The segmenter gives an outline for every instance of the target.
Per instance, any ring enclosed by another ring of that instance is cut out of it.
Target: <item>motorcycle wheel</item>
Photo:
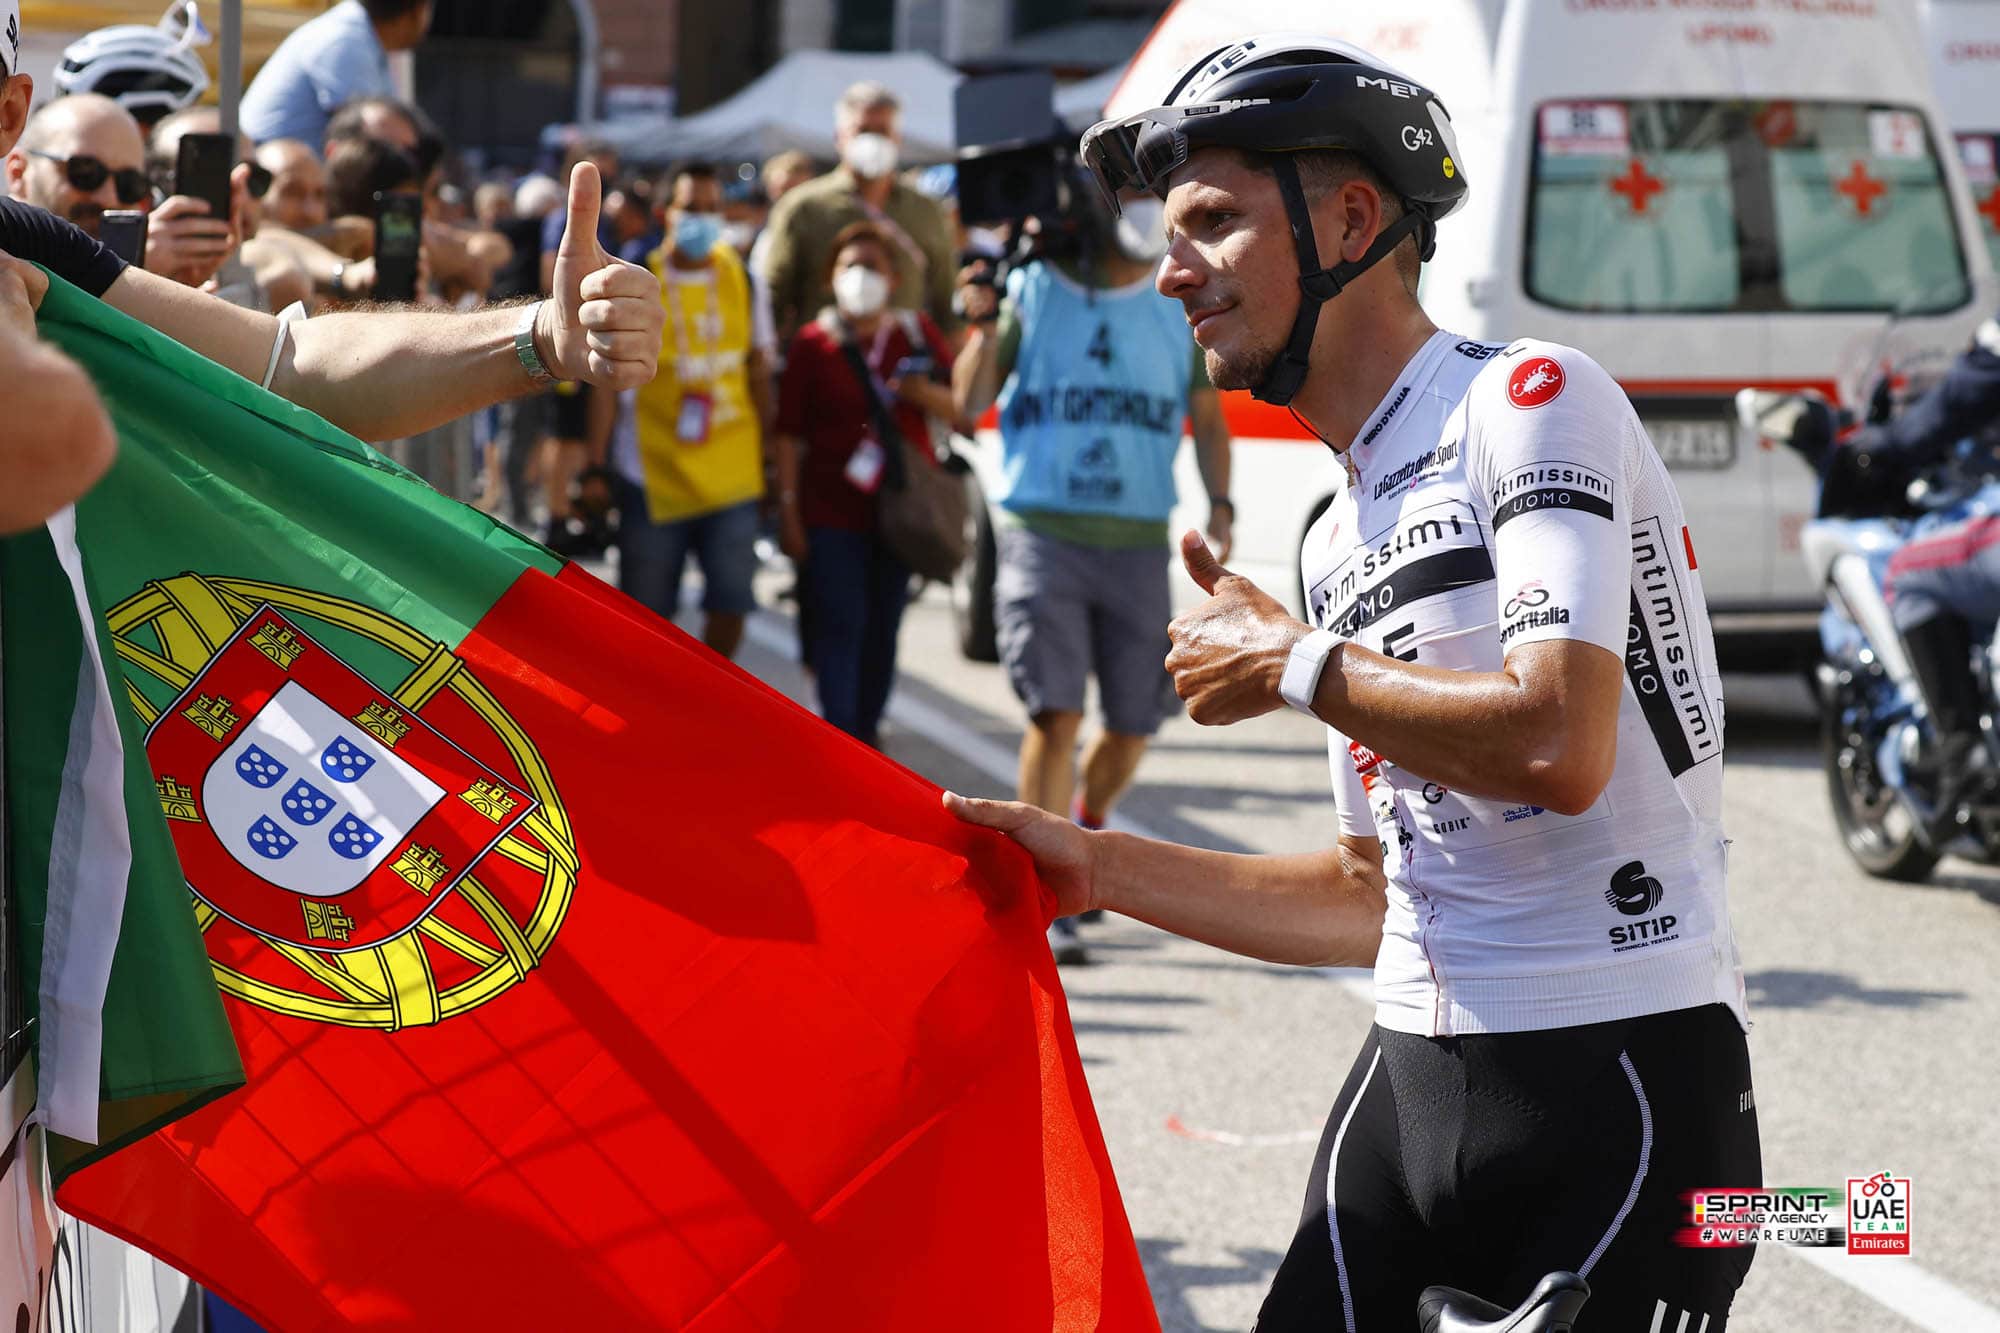
[[[1865,738],[1851,731],[1844,722],[1841,709],[1831,708],[1822,711],[1822,750],[1834,817],[1850,856],[1870,876],[1903,882],[1924,882],[1940,858],[1924,841],[1913,817],[1876,773],[1873,753]]]

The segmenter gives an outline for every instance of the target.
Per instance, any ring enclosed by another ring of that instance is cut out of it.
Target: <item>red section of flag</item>
[[[456,650],[547,765],[581,863],[575,891],[541,965],[472,1011],[392,1032],[314,1022],[229,1000],[248,1087],[70,1179],[60,1199],[69,1210],[160,1254],[274,1329],[683,1328],[709,1333],[786,1329],[1158,1329],[1041,931],[1051,908],[1016,848],[950,820],[929,784],[853,743],[573,569],[560,581],[526,573]],[[452,735],[511,784],[525,781],[498,746]],[[495,862],[491,896],[510,902],[509,867]]]

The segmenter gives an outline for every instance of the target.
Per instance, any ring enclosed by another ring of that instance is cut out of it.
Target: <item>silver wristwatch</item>
[[[545,388],[554,383],[554,377],[542,361],[534,343],[534,330],[543,302],[538,301],[523,308],[522,317],[514,334],[514,347],[517,358],[536,388]]]

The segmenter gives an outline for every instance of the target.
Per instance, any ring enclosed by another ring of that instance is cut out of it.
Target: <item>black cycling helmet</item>
[[[1160,107],[1093,127],[1082,137],[1080,154],[1115,210],[1118,191],[1137,187],[1165,197],[1171,173],[1202,147],[1229,147],[1270,155],[1300,258],[1302,301],[1288,344],[1254,396],[1276,404],[1287,405],[1303,381],[1320,306],[1414,232],[1422,260],[1434,253],[1436,222],[1463,205],[1468,189],[1449,117],[1434,93],[1356,46],[1312,34],[1277,33],[1258,36],[1211,51],[1181,71]],[[1309,210],[1290,152],[1325,149],[1350,151],[1366,162],[1401,200],[1405,215],[1382,232],[1360,261],[1321,268]]]

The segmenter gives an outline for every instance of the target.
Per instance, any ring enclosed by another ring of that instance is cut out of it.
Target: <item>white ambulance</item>
[[[1442,224],[1421,297],[1438,326],[1487,342],[1533,335],[1585,349],[1622,382],[1675,476],[1685,504],[1725,665],[1788,670],[1813,646],[1818,597],[1797,550],[1797,533],[1813,507],[1813,481],[1797,458],[1765,448],[1735,424],[1731,397],[1739,387],[1819,388],[1838,398],[1895,313],[1903,361],[1949,358],[1992,307],[1992,269],[1966,183],[1934,98],[1913,0],[1436,0],[1393,8],[1366,0],[1177,0],[1142,47],[1104,113],[1113,118],[1150,106],[1185,62],[1258,30],[1317,31],[1354,42],[1433,88],[1452,116],[1471,193],[1467,207]],[[1225,394],[1235,434],[1236,567],[1297,602],[1297,546],[1339,476],[1326,447],[1247,394]],[[1195,502],[1205,494],[1183,449],[1181,496]],[[1176,524],[1199,524],[1202,505],[1187,503]]]
[[[1955,135],[1983,237],[1995,267],[2000,269],[2000,0],[1923,0],[1922,13],[1938,103],[1950,130]]]

